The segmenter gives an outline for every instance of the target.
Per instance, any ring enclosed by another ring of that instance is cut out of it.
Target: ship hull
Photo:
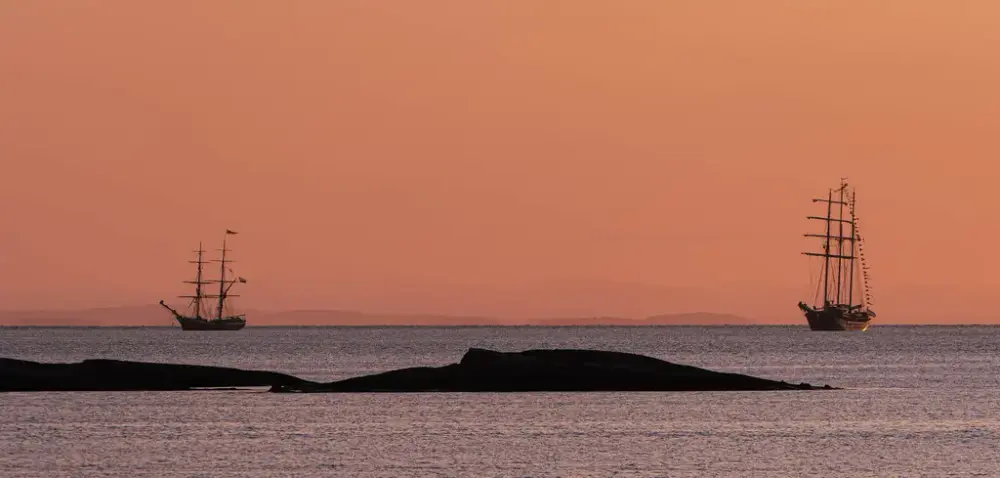
[[[246,320],[241,317],[227,317],[220,319],[211,319],[197,318],[178,316],[176,319],[183,330],[200,331],[233,331],[243,329],[246,325]]]
[[[811,331],[864,331],[868,329],[870,325],[870,320],[860,320],[847,317],[837,311],[812,310],[804,312]]]
[[[800,302],[799,307],[804,313],[811,330],[818,331],[863,331],[867,330],[874,315],[874,312],[843,306],[830,306],[822,308],[814,308]]]

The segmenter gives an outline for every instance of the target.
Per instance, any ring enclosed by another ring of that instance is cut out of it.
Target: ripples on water
[[[249,328],[237,333],[196,333],[170,329],[0,329],[0,355],[44,361],[70,361],[98,357],[167,362],[184,362],[274,370],[318,380],[329,380],[400,367],[454,363],[470,345],[505,350],[560,347],[595,348],[636,352],[688,364],[785,380],[850,387],[842,391],[800,392],[276,395],[258,392],[77,393],[0,394],[0,476],[23,477],[98,476],[161,477],[396,476],[573,476],[767,476],[1000,476],[997,445],[1000,432],[1000,357],[996,352],[1000,327],[878,327],[862,334],[813,333],[801,327],[696,327],[468,328]]]

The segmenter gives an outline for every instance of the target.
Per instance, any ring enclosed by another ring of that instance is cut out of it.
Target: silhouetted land
[[[275,392],[315,393],[320,392],[349,393],[378,392],[529,392],[552,391],[691,391],[810,390],[829,387],[814,387],[808,384],[794,384],[731,373],[722,373],[628,353],[582,350],[536,350],[508,353],[472,348],[464,355],[460,363],[439,367],[421,367],[404,369],[328,383],[316,383],[281,373],[206,366],[150,363],[110,360],[90,360],[67,364],[42,363],[12,359],[0,359],[0,391],[157,391],[266,386]]]
[[[271,388],[276,392],[328,392],[332,393],[369,392],[555,392],[636,391],[740,391],[763,390],[811,390],[819,388],[806,384],[792,384],[733,373],[722,373],[629,353],[586,350],[532,350],[510,353],[473,348],[467,352],[459,363],[440,367],[420,367],[403,369],[324,384],[284,384]]]
[[[147,363],[111,360],[85,360],[79,363],[59,364],[0,358],[0,391],[161,391],[209,388],[267,386],[298,384],[305,381],[286,374],[262,371],[249,371],[230,368],[192,365]]]
[[[612,317],[539,319],[525,321],[525,325],[558,326],[605,325],[619,326],[642,325],[750,325],[755,323],[746,318],[728,314],[706,313],[679,313],[675,314],[664,314],[652,316],[642,319],[636,319]]]

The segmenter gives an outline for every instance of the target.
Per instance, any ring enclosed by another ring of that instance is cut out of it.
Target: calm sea
[[[797,392],[278,395],[255,391],[0,394],[0,477],[318,477],[322,476],[381,477],[648,477],[733,477],[1000,476],[1000,327],[964,327],[876,327],[865,333],[816,333],[801,327],[645,327],[253,328],[227,333],[183,332],[176,328],[0,328],[0,356],[46,361],[72,361],[97,357],[179,363],[194,363],[280,371],[316,380],[330,380],[401,367],[455,363],[469,346],[512,351],[533,348],[592,348],[635,352],[687,364],[790,381],[846,387],[843,391]]]

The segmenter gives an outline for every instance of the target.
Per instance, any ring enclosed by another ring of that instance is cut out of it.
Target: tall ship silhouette
[[[869,269],[864,257],[864,245],[856,212],[856,194],[843,177],[839,188],[829,190],[826,198],[813,199],[814,203],[826,204],[826,216],[808,216],[810,220],[821,221],[825,226],[822,233],[806,233],[805,237],[822,239],[822,249],[817,252],[803,252],[806,256],[822,258],[822,276],[818,282],[813,306],[800,301],[798,306],[804,313],[811,330],[826,331],[866,331],[876,315],[872,309],[872,296],[869,281]]]
[[[183,281],[196,287],[193,295],[178,296],[191,300],[189,311],[182,313],[170,307],[162,300],[158,303],[171,312],[183,330],[213,331],[218,330],[240,330],[246,326],[246,314],[233,314],[230,308],[229,299],[240,296],[230,292],[236,283],[247,283],[245,278],[234,275],[227,265],[234,261],[226,259],[226,253],[231,251],[226,246],[228,237],[238,233],[227,229],[224,236],[220,260],[203,261],[204,253],[201,243],[196,253],[197,260],[188,262],[198,265],[195,281]],[[205,279],[203,273],[204,264],[217,261],[220,265],[220,274],[218,279]],[[209,293],[209,289],[218,284],[218,294]],[[231,272],[228,280],[226,271]]]

